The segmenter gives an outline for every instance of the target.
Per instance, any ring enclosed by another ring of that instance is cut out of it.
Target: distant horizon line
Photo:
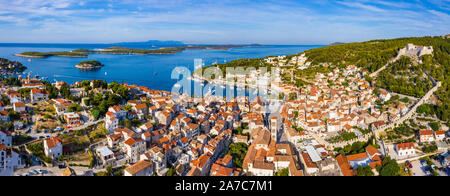
[[[337,43],[341,44],[354,43],[370,41],[377,40],[381,40],[398,39],[402,38],[421,37],[429,37],[446,36],[444,35],[422,35],[420,36],[405,36],[385,38],[375,38],[366,40],[340,41],[336,41],[329,43],[323,44],[325,43],[317,43],[303,44],[305,43],[298,44],[294,43],[284,44],[275,44],[253,43],[185,43],[185,41],[173,40],[158,40],[136,41],[129,41],[111,42],[107,43],[103,42],[87,43],[79,42],[75,43],[53,42],[0,42],[0,44],[75,44],[73,45],[80,44],[96,44],[111,45],[118,44],[131,45],[139,43],[144,43],[153,41],[164,42],[180,42],[186,45],[249,45],[256,44],[270,46],[328,46],[333,45]]]
[[[223,43],[219,44],[215,43],[182,43],[185,45],[252,45],[273,46],[327,46],[332,44],[334,43],[324,44],[272,44],[252,43],[244,43],[246,44],[238,43]],[[61,45],[66,44],[81,45],[85,44],[86,45],[92,44],[92,45],[96,44],[103,45],[112,45],[116,44],[131,45],[136,45],[133,43],[146,43],[144,42],[125,42],[105,43],[69,43],[57,42],[59,43],[51,42],[0,42],[0,44],[53,44],[57,45],[59,44]],[[351,43],[353,42],[349,42],[347,43]],[[341,43],[343,42],[338,42]]]

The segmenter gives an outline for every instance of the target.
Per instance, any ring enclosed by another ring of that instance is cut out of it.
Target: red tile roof
[[[52,148],[58,145],[58,143],[61,143],[62,145],[62,142],[60,138],[58,137],[51,137],[51,138],[46,140],[46,143],[48,148]]]
[[[140,161],[126,168],[125,171],[132,175],[134,175],[139,172],[146,168],[151,166],[153,164],[152,161],[144,160],[140,160]]]
[[[421,131],[420,129],[420,133],[421,137],[423,135],[433,135],[433,130],[428,130],[422,129]]]
[[[400,150],[413,149],[414,149],[414,145],[415,146],[413,142],[408,142],[410,143],[403,143],[397,144],[397,148]]]

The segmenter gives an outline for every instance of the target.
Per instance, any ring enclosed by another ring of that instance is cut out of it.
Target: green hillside
[[[402,38],[387,40],[376,40],[358,43],[354,43],[335,45],[305,51],[308,61],[311,61],[316,68],[319,65],[328,65],[342,67],[353,64],[370,72],[374,72],[386,64],[392,58],[396,56],[399,49],[403,48],[410,43],[423,46],[433,46],[434,51],[433,56],[426,55],[422,57],[423,64],[418,65],[414,65],[406,60],[390,64],[387,69],[380,74],[377,79],[378,85],[391,91],[418,97],[422,96],[432,87],[429,81],[420,76],[424,73],[428,73],[435,79],[442,82],[442,87],[435,93],[440,102],[432,108],[433,112],[442,120],[449,121],[450,117],[450,93],[449,89],[450,81],[450,39],[445,39],[441,37],[415,37],[413,38]]]

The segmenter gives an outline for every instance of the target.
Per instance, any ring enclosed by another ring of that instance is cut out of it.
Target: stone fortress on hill
[[[409,44],[404,48],[400,49],[397,58],[398,58],[402,56],[408,56],[412,58],[418,62],[421,63],[420,57],[424,56],[425,55],[433,55],[433,51],[434,51],[432,46],[416,46],[413,44]]]
[[[399,53],[405,55],[415,55],[421,57],[421,56],[429,54],[432,55],[434,50],[432,46],[416,46],[413,44],[409,44],[405,47],[406,48],[400,49]]]

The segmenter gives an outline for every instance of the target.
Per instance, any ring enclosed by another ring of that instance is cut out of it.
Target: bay
[[[178,66],[183,66],[192,71],[194,70],[194,59],[202,58],[206,65],[228,62],[238,59],[249,58],[262,58],[267,56],[296,54],[313,48],[322,47],[321,45],[274,45],[258,47],[235,48],[228,50],[186,50],[180,53],[169,55],[122,55],[100,54],[89,54],[89,57],[85,58],[51,57],[39,59],[35,58],[31,59],[27,58],[14,56],[14,54],[30,51],[48,52],[57,51],[68,51],[81,48],[86,49],[98,49],[113,46],[108,44],[0,44],[0,57],[20,62],[29,68],[25,71],[33,76],[37,74],[41,77],[48,77],[47,80],[51,82],[60,81],[65,81],[70,84],[84,80],[105,80],[109,82],[115,81],[121,83],[125,83],[146,86],[153,89],[170,91],[178,79],[171,79],[171,75],[174,68]],[[74,67],[78,62],[87,60],[97,60],[103,63],[105,66],[98,70],[92,71],[82,71]],[[155,49],[157,47],[133,46],[120,45],[123,47]]]

